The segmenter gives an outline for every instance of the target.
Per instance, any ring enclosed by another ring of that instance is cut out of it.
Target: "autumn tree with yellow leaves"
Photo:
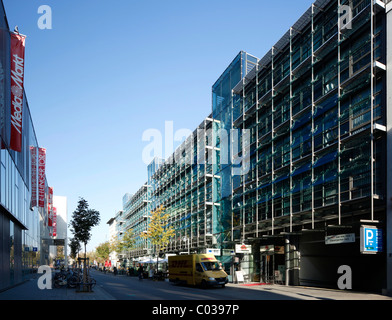
[[[156,253],[157,257],[157,271],[158,269],[158,264],[159,252],[167,247],[170,241],[170,238],[175,235],[175,231],[173,226],[169,225],[168,221],[170,216],[170,214],[165,213],[165,207],[161,206],[155,210],[151,212],[150,222],[147,230],[141,234],[141,237],[145,239],[150,241],[153,246],[155,246]]]

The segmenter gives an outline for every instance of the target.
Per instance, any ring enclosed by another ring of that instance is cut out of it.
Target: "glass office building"
[[[31,191],[31,164],[30,147],[39,147],[30,113],[26,95],[24,93],[23,108],[22,152],[16,152],[9,149],[10,129],[11,92],[10,55],[10,33],[3,2],[0,6],[0,128],[1,143],[0,162],[0,290],[7,288],[22,281],[42,264],[47,264],[48,258],[48,250],[43,253],[41,239],[49,237],[49,230],[47,224],[47,211],[43,208],[36,208],[30,209]],[[45,187],[47,191],[47,182]]]
[[[212,155],[211,151],[213,146],[212,133],[213,119],[209,115],[194,131],[158,169],[152,177],[155,186],[152,196],[154,197],[153,210],[161,206],[165,207],[165,212],[170,214],[168,225],[172,226],[176,231],[176,233],[169,245],[168,251],[186,252],[192,248],[205,248],[212,242],[213,226],[213,174]]]
[[[384,255],[370,256],[361,255],[359,250],[360,224],[365,223],[382,228],[386,217],[385,199],[386,145],[386,104],[385,3],[368,1],[335,1],[321,0],[315,2],[306,12],[257,64],[255,68],[234,87],[233,127],[249,130],[251,151],[249,172],[233,190],[233,214],[238,216],[238,224],[233,226],[233,230],[237,228],[253,247],[253,266],[249,271],[249,276],[254,278],[259,274],[267,279],[275,276],[277,270],[293,284],[336,286],[336,271],[341,264],[348,264],[359,274],[366,271],[365,265],[371,263],[374,267],[370,282],[379,289],[385,287],[386,264]],[[354,234],[357,242],[326,246],[326,237]],[[285,249],[283,255],[273,254],[275,262],[270,259],[271,254],[259,249],[271,245]],[[373,287],[359,280],[356,288]],[[347,10],[338,12],[345,5]]]
[[[389,95],[387,62],[392,40],[388,41],[387,30],[392,31],[392,19],[388,20],[392,7],[391,1],[351,0],[317,0],[264,56],[260,59],[241,51],[212,87],[212,114],[205,119],[199,128],[207,128],[209,133],[202,137],[194,132],[152,176],[154,203],[164,205],[171,215],[170,224],[176,227],[176,235],[165,253],[204,252],[210,248],[215,249],[227,272],[234,278],[234,271],[241,270],[249,281],[273,282],[278,280],[291,285],[310,285],[336,288],[339,276],[338,269],[343,264],[352,268],[354,289],[380,292],[384,290],[391,292],[391,234],[392,226],[388,201],[391,197],[391,184],[387,178],[391,151],[390,141],[387,137],[391,124],[387,101]],[[382,231],[381,245],[375,254],[364,254],[362,230],[364,226]],[[201,153],[213,161],[202,164],[185,161],[186,157],[196,159]],[[246,245],[247,253],[237,250],[237,245]],[[205,149],[195,147],[201,138]],[[237,171],[246,160],[247,170]],[[238,144],[233,144],[234,135],[239,135]]]
[[[151,189],[147,183],[145,183],[125,204],[123,209],[122,228],[123,235],[127,230],[132,229],[134,233],[136,238],[135,244],[135,248],[130,252],[130,257],[137,257],[144,256],[150,248],[149,243],[144,239],[141,236],[142,233],[147,230],[147,219],[149,215],[150,209],[150,205],[151,201],[150,199]]]

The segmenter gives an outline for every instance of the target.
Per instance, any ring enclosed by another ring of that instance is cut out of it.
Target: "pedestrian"
[[[144,279],[143,278],[143,266],[139,265],[138,273],[139,279],[140,280]]]
[[[152,268],[150,268],[149,272],[148,270],[148,275],[149,279],[152,279],[154,275],[154,269]]]
[[[114,267],[113,272],[116,277],[117,274],[117,269],[118,268]]]

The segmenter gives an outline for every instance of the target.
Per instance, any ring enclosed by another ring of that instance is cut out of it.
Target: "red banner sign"
[[[11,129],[10,148],[15,151],[21,152],[22,146],[22,120],[23,104],[24,82],[25,47],[25,37],[11,32]]]
[[[32,209],[37,206],[37,152],[36,147],[32,146],[30,147],[31,159],[31,198],[30,209]]]
[[[45,177],[46,157],[46,149],[44,148],[39,148],[38,159],[38,179],[39,207],[44,207],[45,197],[45,185],[46,181]]]
[[[53,232],[52,236],[55,237],[57,236],[57,210],[54,206],[53,209]]]
[[[47,189],[49,190],[48,201],[48,225],[49,227],[53,227],[53,189],[54,188],[50,187]]]

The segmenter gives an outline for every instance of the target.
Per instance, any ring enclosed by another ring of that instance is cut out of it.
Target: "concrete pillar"
[[[285,282],[286,286],[292,285],[297,287],[299,284],[299,270],[300,264],[299,259],[300,255],[299,248],[299,238],[294,235],[289,235],[291,236],[286,236],[285,241],[285,266],[286,270],[285,275]]]
[[[290,282],[290,272],[291,268],[290,257],[290,240],[288,236],[286,236],[285,241],[285,268],[286,266],[285,275],[285,285],[288,286],[289,286]]]

